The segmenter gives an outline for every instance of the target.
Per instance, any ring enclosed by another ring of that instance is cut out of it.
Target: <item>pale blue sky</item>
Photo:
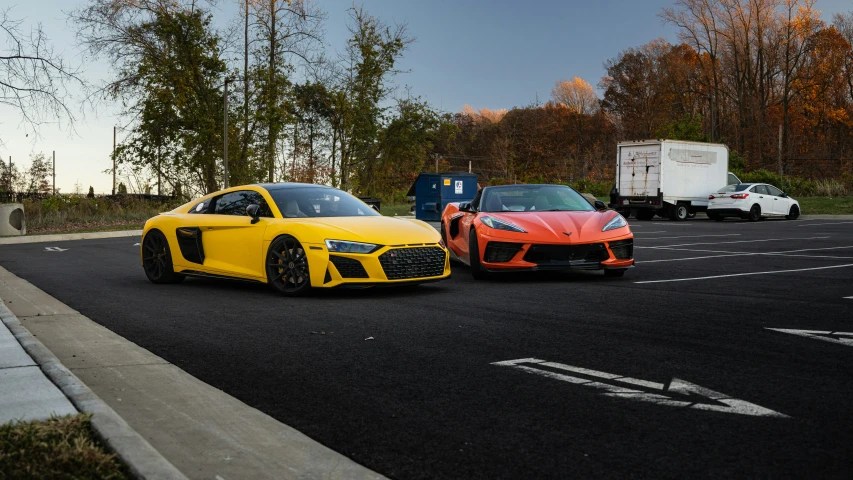
[[[528,105],[536,100],[546,101],[556,80],[578,76],[596,86],[604,72],[602,63],[628,47],[638,46],[658,37],[676,42],[674,28],[662,25],[658,15],[662,7],[672,5],[672,0],[599,0],[585,1],[563,0],[363,0],[365,10],[389,23],[408,22],[409,33],[418,39],[406,53],[400,67],[411,72],[396,77],[396,84],[411,87],[411,91],[447,111],[457,112],[466,104],[494,109]],[[112,148],[112,127],[116,122],[113,108],[106,106],[96,113],[88,112],[76,125],[76,136],[55,128],[43,128],[41,138],[34,142],[18,124],[17,112],[0,106],[0,158],[7,163],[10,155],[19,166],[27,167],[30,153],[57,151],[57,186],[64,192],[71,192],[77,182],[86,190],[91,184],[98,193],[111,190],[111,176],[101,172],[110,167],[109,154]],[[66,24],[64,12],[84,3],[77,0],[38,0],[26,2],[11,0],[13,18],[26,18],[25,25],[41,22],[57,48],[72,58],[77,57],[72,30]],[[343,49],[348,35],[345,24],[351,0],[319,0],[319,4],[329,15],[325,25],[327,48],[331,51]],[[853,10],[851,0],[818,0],[817,5],[828,22],[833,13]],[[228,22],[236,10],[237,0],[219,0],[216,13],[217,23]],[[92,81],[104,77],[107,68],[102,63],[86,66],[87,75]]]

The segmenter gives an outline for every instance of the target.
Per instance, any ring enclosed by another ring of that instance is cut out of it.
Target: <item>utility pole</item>
[[[116,151],[116,126],[114,126],[113,151],[112,155],[113,159],[113,170],[112,191],[112,195],[116,195],[116,159],[115,155]]]
[[[53,178],[53,194],[55,197],[56,193],[56,189],[55,182],[56,177],[55,168],[55,149],[53,152],[53,170],[52,174]]]
[[[783,125],[779,124],[778,145],[778,168],[780,180],[783,179],[783,167],[782,160],[783,138]]]
[[[228,84],[231,80],[230,78],[226,78],[224,84],[224,129],[223,133],[224,141],[224,151],[223,155],[224,163],[224,188],[229,188],[228,152]]]

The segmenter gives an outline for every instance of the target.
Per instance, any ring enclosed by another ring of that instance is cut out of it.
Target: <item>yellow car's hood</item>
[[[422,221],[380,216],[373,216],[369,217],[335,217],[313,218],[300,218],[299,223],[316,225],[318,234],[322,234],[326,238],[319,238],[309,239],[310,243],[319,243],[327,239],[355,241],[383,245],[395,245],[429,243],[436,243],[440,242],[440,236],[436,229]]]

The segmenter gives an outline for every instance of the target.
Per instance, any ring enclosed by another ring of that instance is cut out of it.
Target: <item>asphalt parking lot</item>
[[[83,314],[207,382],[374,470],[392,478],[558,478],[586,476],[689,477],[853,477],[853,287],[853,221],[823,220],[711,221],[699,218],[684,222],[630,220],[636,237],[636,267],[620,279],[605,279],[601,273],[511,275],[475,283],[465,266],[454,264],[452,279],[415,288],[325,291],[304,299],[281,298],[262,285],[192,278],[180,285],[153,285],[147,281],[138,260],[137,238],[0,246],[0,264]]]

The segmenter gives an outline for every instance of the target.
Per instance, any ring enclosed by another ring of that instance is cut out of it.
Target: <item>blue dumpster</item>
[[[415,197],[415,215],[417,219],[427,221],[440,221],[442,211],[445,205],[451,202],[458,202],[471,201],[477,193],[477,176],[471,173],[463,172],[446,172],[444,173],[421,173],[406,195]]]

